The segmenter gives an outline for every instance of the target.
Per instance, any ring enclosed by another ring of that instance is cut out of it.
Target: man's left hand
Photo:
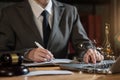
[[[98,61],[102,61],[104,58],[104,56],[99,53],[96,49],[88,49],[83,58],[83,61],[87,63],[92,62],[92,63],[96,63]]]

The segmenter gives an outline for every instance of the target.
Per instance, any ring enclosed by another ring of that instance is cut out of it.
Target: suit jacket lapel
[[[57,35],[56,34],[58,30],[57,30],[59,26],[59,23],[61,19],[64,9],[63,5],[59,3],[58,4],[55,0],[51,0],[53,1],[53,25],[50,37],[48,44],[48,48],[50,49],[50,48],[53,43],[51,42],[54,42],[55,38],[54,40],[55,36],[59,36]]]
[[[24,1],[26,2],[23,2],[23,4],[19,6],[18,4],[18,9],[21,9],[19,10],[21,15],[21,16],[28,26],[25,26],[29,28],[27,29],[29,29],[33,32],[30,33],[34,32],[32,33],[35,34],[36,38],[41,41],[39,42],[43,42],[42,41],[41,35],[40,35],[38,30],[34,21],[33,14],[30,6],[27,0]]]

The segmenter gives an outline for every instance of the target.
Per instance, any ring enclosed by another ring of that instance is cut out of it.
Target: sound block
[[[5,67],[1,66],[0,67],[0,77],[6,77],[15,76],[24,75],[28,73],[29,73],[29,69],[25,66],[21,65],[22,66],[18,65],[20,66],[3,66]]]

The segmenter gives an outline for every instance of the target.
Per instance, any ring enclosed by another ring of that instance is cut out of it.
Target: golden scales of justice
[[[110,30],[109,32],[110,28],[110,24],[106,23],[105,26],[105,39],[104,39],[102,52],[105,56],[105,59],[114,59],[115,58],[114,53],[112,49],[111,44],[109,39],[110,35]]]

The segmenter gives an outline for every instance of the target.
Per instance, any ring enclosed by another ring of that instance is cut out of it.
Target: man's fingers
[[[104,56],[102,55],[96,50],[95,54],[96,58],[97,61],[101,61],[104,60]]]
[[[90,55],[92,63],[96,63],[96,58],[94,54],[91,56]]]
[[[49,51],[47,50],[49,54],[48,54],[52,60],[54,58],[53,54]]]
[[[41,56],[35,56],[33,60],[36,62],[43,62],[47,61],[47,59]]]
[[[89,57],[88,54],[85,54],[83,58],[83,60],[86,64],[87,63],[89,62],[89,58],[88,60]]]
[[[96,63],[96,59],[94,54],[92,53],[86,53],[84,56],[83,61],[87,63],[92,62],[92,63]]]

